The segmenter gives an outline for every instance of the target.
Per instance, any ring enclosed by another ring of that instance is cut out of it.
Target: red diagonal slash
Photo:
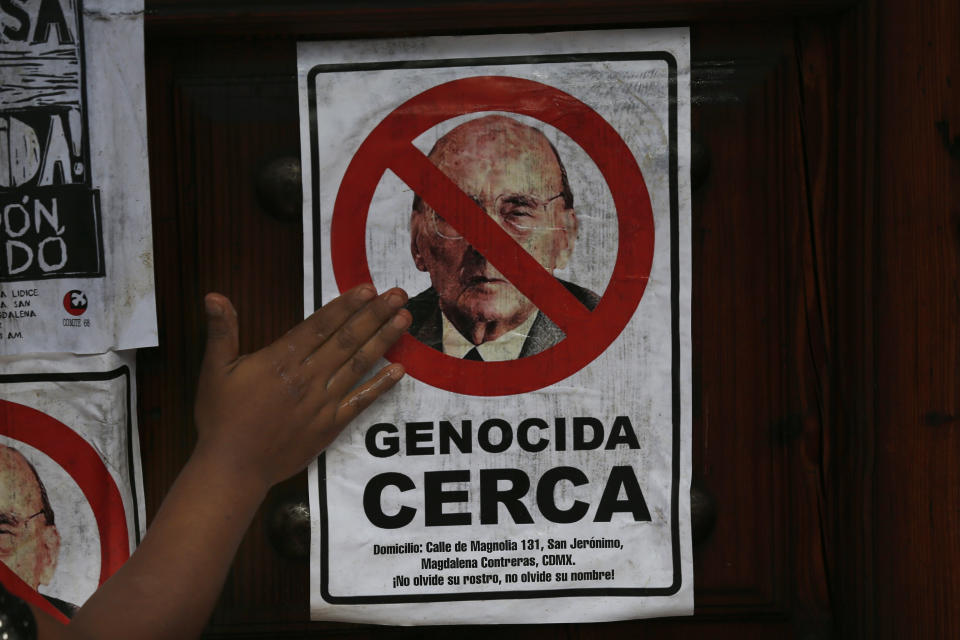
[[[418,194],[441,216],[463,235],[465,239],[560,328],[569,333],[573,326],[587,319],[590,312],[548,271],[527,252],[480,207],[418,149],[411,144],[400,148],[389,168]]]
[[[68,624],[70,620],[41,594],[33,589],[3,563],[0,563],[0,581],[8,591],[36,608],[45,612],[64,624]]]

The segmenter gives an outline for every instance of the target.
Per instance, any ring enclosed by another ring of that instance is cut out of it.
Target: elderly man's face
[[[56,527],[48,524],[42,512],[43,507],[39,485],[27,463],[19,453],[8,447],[0,446],[0,560],[30,586],[35,589],[40,585],[49,583],[54,573],[60,540]]]
[[[576,231],[576,218],[573,210],[566,208],[563,201],[561,171],[553,150],[542,134],[507,117],[491,116],[471,121],[451,131],[431,155],[431,160],[466,193],[485,209],[533,257],[548,271],[563,267],[569,259]],[[495,339],[522,323],[536,307],[494,267],[440,217],[427,207],[424,212],[413,212],[412,252],[417,268],[429,272],[443,312],[464,335],[476,344]]]

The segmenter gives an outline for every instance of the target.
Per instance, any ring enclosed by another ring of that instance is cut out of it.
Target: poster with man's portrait
[[[144,526],[143,490],[135,412],[133,352],[83,357],[53,354],[26,359],[3,358],[0,379],[0,580],[5,587],[55,616],[67,619],[104,581],[122,565],[139,542]]]
[[[316,619],[405,624],[583,622],[693,613],[689,511],[691,395],[690,346],[690,196],[689,33],[685,28],[302,43],[298,49],[304,198],[305,314],[362,282],[406,289],[412,324],[386,358],[403,364],[408,374],[388,396],[361,415],[311,467],[311,615]]]

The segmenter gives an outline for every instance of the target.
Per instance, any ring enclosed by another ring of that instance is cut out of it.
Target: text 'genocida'
[[[552,423],[540,418],[525,418],[514,428],[507,420],[495,418],[485,420],[474,430],[472,421],[407,422],[402,430],[392,423],[379,423],[371,426],[365,433],[366,450],[374,457],[385,458],[402,454],[408,456],[448,455],[452,453],[471,454],[477,450],[489,453],[502,453],[513,447],[534,454],[550,449],[556,451],[639,449],[639,440],[628,416],[617,416],[607,429],[601,420],[591,417],[555,418]],[[524,469],[494,468],[479,470],[479,524],[498,524],[501,504],[516,524],[531,524],[534,520],[524,500],[531,489],[531,479]],[[424,526],[470,526],[474,521],[472,513],[453,510],[452,504],[471,502],[469,491],[462,488],[464,483],[472,484],[471,471],[467,470],[426,471],[422,474]],[[591,484],[584,470],[571,466],[558,466],[544,471],[539,477],[531,503],[545,520],[557,523],[572,523],[583,519],[591,510],[591,505],[581,500],[558,500],[557,494],[569,494],[568,484],[574,487]],[[651,517],[634,469],[627,464],[609,468],[601,496],[593,513],[593,522],[610,522],[616,512],[628,514],[635,521],[650,521]],[[394,513],[385,513],[382,497],[385,490],[402,493],[416,489],[417,485],[407,474],[387,471],[369,479],[364,491],[363,504],[366,517],[377,527],[391,529],[407,526],[416,518],[417,508],[404,504]]]
[[[473,420],[461,420],[458,426],[449,421],[429,422],[409,422],[404,425],[403,434],[395,424],[378,422],[366,431],[365,442],[368,452],[375,457],[388,457],[402,452],[407,456],[449,454],[454,448],[461,453],[473,453],[475,441],[479,449],[491,453],[501,453],[515,445],[527,452],[541,452],[549,448],[558,451],[603,449],[612,450],[621,446],[632,449],[640,449],[640,444],[628,416],[617,416],[607,432],[601,420],[591,417],[575,417],[571,419],[568,432],[568,420],[563,417],[554,418],[552,427],[545,419],[529,418],[520,421],[515,430],[507,420],[497,418],[487,419],[480,423],[474,435]]]

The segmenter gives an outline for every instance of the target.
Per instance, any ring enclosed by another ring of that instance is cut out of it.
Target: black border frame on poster
[[[6,384],[46,382],[81,382],[114,380],[123,376],[126,388],[126,412],[127,420],[126,449],[132,492],[134,530],[137,547],[142,540],[138,495],[137,476],[134,463],[133,440],[132,390],[129,366],[123,365],[113,370],[101,372],[55,373],[20,374],[0,374],[0,385]]]
[[[316,76],[323,73],[403,69],[416,69],[526,64],[571,63],[610,61],[656,60],[666,62],[668,69],[668,130],[669,142],[671,305],[673,424],[671,510],[671,538],[673,569],[673,582],[667,587],[597,587],[533,590],[397,595],[337,596],[329,592],[328,535],[329,517],[327,503],[325,453],[318,456],[318,494],[320,510],[321,552],[320,588],[323,599],[330,604],[375,604],[519,599],[596,596],[632,597],[671,596],[679,592],[682,585],[679,527],[680,431],[681,422],[679,304],[679,224],[677,61],[668,51],[648,51],[465,58],[315,65],[306,75],[310,132],[310,175],[311,181],[314,307],[321,308],[322,298],[319,277],[321,270],[321,256],[318,129],[316,103]]]

